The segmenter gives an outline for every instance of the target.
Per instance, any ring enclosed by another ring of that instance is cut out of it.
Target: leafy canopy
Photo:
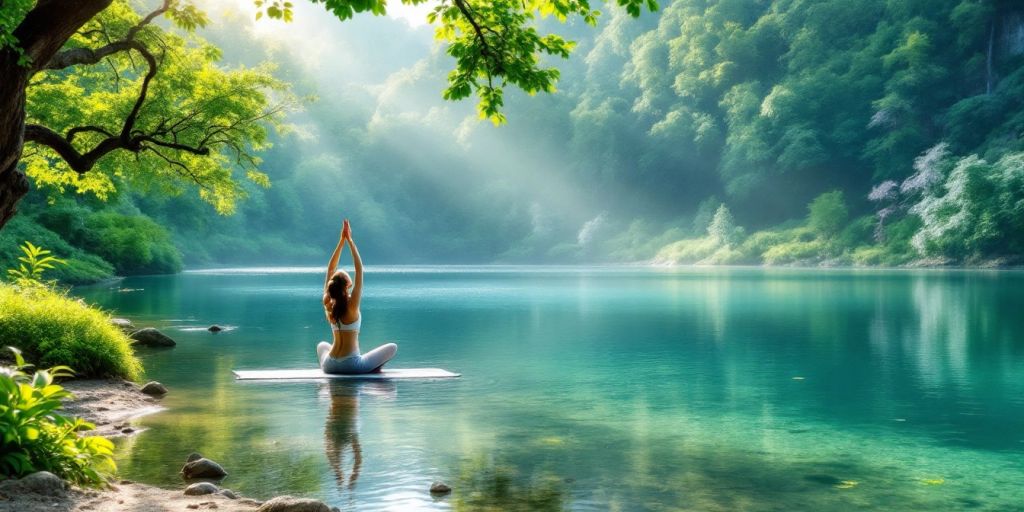
[[[138,50],[114,52],[95,65],[79,65],[37,73],[27,89],[27,124],[44,126],[67,141],[79,154],[86,155],[109,139],[127,136],[131,141],[120,150],[103,155],[91,169],[77,169],[45,144],[30,145],[22,159],[27,173],[38,186],[61,192],[91,193],[104,201],[124,184],[141,193],[153,190],[174,196],[190,188],[198,188],[200,196],[222,213],[232,213],[237,200],[246,196],[244,181],[264,187],[270,186],[267,176],[260,170],[261,161],[257,154],[270,146],[269,132],[286,129],[284,115],[299,104],[285,83],[272,76],[273,67],[267,64],[252,68],[227,69],[218,65],[221,50],[190,32],[206,23],[206,16],[192,5],[172,1],[164,14],[182,31],[172,31],[144,21],[125,0],[118,0],[83,27],[66,45],[64,51],[102,48],[111,41],[131,40],[140,44],[154,58],[155,70]],[[126,121],[135,112],[133,123],[126,131]],[[155,71],[150,82],[146,75]]]
[[[538,92],[554,92],[560,74],[556,68],[543,65],[541,56],[548,55],[567,58],[576,44],[555,34],[541,34],[536,27],[538,18],[553,17],[562,23],[577,15],[590,25],[596,25],[600,12],[592,8],[587,0],[443,0],[428,14],[427,21],[435,27],[435,39],[447,43],[447,53],[455,59],[455,69],[448,74],[448,86],[442,94],[446,100],[462,100],[475,93],[478,99],[477,110],[481,119],[488,119],[497,125],[507,121],[502,111],[505,85],[513,85],[532,95]],[[375,15],[386,14],[386,0],[308,0],[322,6],[341,20],[351,19],[356,13],[370,12]],[[264,16],[289,22],[293,19],[293,3],[281,0],[253,0],[258,9],[257,18]],[[638,17],[644,7],[652,11],[659,9],[656,0],[615,0],[633,17]],[[420,5],[428,0],[400,0],[404,5]]]

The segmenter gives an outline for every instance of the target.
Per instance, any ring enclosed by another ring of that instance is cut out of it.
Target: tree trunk
[[[18,65],[19,55],[12,49],[0,49],[0,99],[0,230],[14,216],[19,201],[29,190],[28,180],[18,168],[24,142],[26,88],[32,75],[43,68],[68,39],[86,23],[109,5],[112,0],[39,0],[13,33],[30,62],[28,66]]]
[[[26,176],[17,168],[22,153],[25,110],[25,91],[28,70],[17,63],[18,58],[14,51],[8,49],[0,52],[0,76],[6,77],[0,83],[0,229],[15,215],[17,203],[30,190]]]

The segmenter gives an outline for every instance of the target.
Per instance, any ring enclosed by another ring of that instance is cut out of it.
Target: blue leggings
[[[364,354],[356,353],[352,355],[340,358],[336,358],[329,355],[332,344],[325,342],[320,342],[317,346],[318,361],[323,372],[333,374],[361,374],[370,373],[378,369],[394,357],[397,352],[397,345],[393,343],[387,343]]]

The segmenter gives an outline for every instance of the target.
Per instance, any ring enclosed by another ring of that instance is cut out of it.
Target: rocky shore
[[[18,480],[0,480],[0,512],[46,512],[63,511],[86,512],[187,512],[198,510],[276,512],[329,512],[336,511],[319,500],[281,496],[263,502],[239,496],[229,489],[223,489],[207,481],[195,482],[184,481],[180,489],[166,489],[125,480],[113,482],[105,489],[89,489],[76,487],[47,472],[37,472]],[[61,384],[76,396],[66,402],[62,414],[84,418],[98,427],[88,434],[108,437],[132,435],[140,432],[128,424],[128,420],[163,410],[158,399],[168,390],[158,383],[149,383],[144,386],[121,380],[72,380]],[[183,463],[182,473],[184,477],[209,477],[209,472],[224,471],[219,465],[197,454],[191,454]]]

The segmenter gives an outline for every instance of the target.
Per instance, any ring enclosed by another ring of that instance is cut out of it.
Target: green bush
[[[848,210],[844,200],[842,191],[836,190],[818,195],[808,206],[808,226],[820,236],[828,238],[836,235],[842,228],[848,218]]]
[[[148,217],[123,215],[111,212],[103,212],[88,217],[85,222],[85,230],[82,246],[112,263],[118,273],[123,275],[175,273],[180,271],[182,267],[181,256],[173,244],[167,231]]]
[[[697,263],[707,258],[713,254],[719,249],[720,245],[719,241],[710,237],[680,240],[667,245],[658,251],[654,261],[661,263]]]
[[[820,240],[813,240],[808,242],[798,241],[788,242],[773,246],[763,253],[764,264],[775,265],[806,262],[820,260],[823,255],[827,254],[827,244]]]
[[[0,269],[16,268],[21,251],[17,248],[26,241],[45,247],[59,257],[68,261],[68,265],[59,266],[46,273],[48,277],[69,285],[94,283],[114,276],[114,267],[101,258],[72,246],[58,234],[35,222],[26,216],[17,214],[0,232]]]
[[[54,412],[71,394],[52,381],[56,377],[68,377],[73,375],[69,368],[61,366],[37,371],[31,376],[25,372],[29,367],[15,349],[15,365],[11,367],[0,367],[0,437],[4,441],[0,447],[0,476],[16,478],[38,471],[47,471],[78,484],[103,486],[105,475],[112,474],[116,468],[112,459],[113,445],[109,440],[96,436],[80,436],[79,432],[93,429],[94,425],[77,418],[68,418]]]
[[[0,284],[0,340],[21,350],[31,359],[45,366],[65,365],[74,367],[82,377],[119,377],[135,380],[140,376],[142,368],[132,351],[130,341],[126,335],[110,323],[109,315],[51,290],[43,288],[30,288],[22,289]]]

